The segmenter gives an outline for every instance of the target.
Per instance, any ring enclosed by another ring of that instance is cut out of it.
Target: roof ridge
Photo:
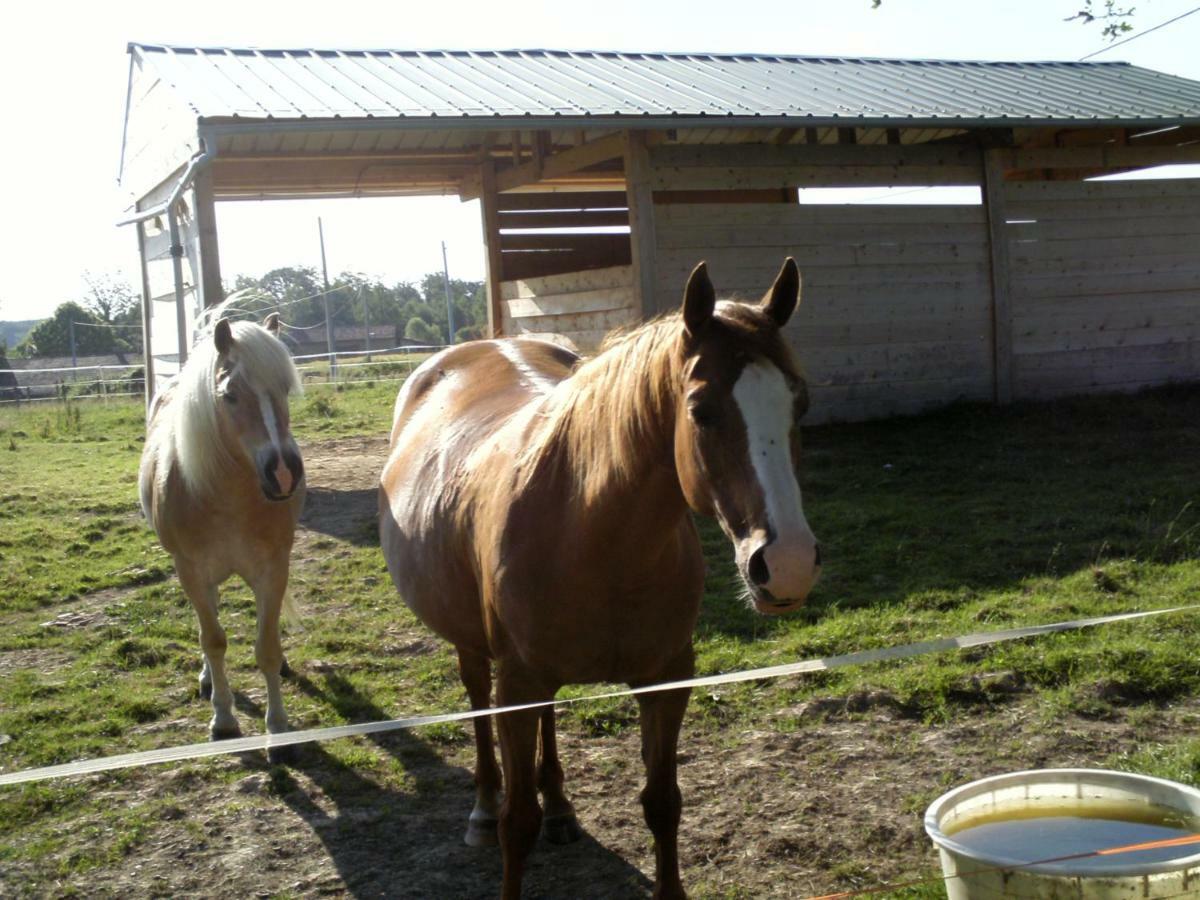
[[[621,58],[658,57],[676,59],[699,58],[754,61],[773,60],[810,63],[866,63],[944,66],[997,67],[1008,66],[1089,68],[1131,66],[1130,62],[1114,60],[1090,61],[1068,60],[992,60],[913,57],[879,57],[836,54],[815,54],[707,51],[579,49],[537,47],[523,48],[436,48],[355,47],[351,48],[291,46],[262,47],[258,46],[182,45],[158,42],[131,41],[126,44],[128,54],[136,50],[152,52],[192,52],[248,54],[305,54],[326,55],[349,54],[395,54],[464,56],[479,55],[517,56],[523,54]]]

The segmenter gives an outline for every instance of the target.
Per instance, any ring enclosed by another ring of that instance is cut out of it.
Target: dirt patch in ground
[[[0,677],[4,677],[19,671],[35,670],[41,673],[52,673],[69,664],[71,656],[63,651],[35,648],[0,651]]]
[[[924,806],[948,786],[988,774],[1030,767],[1095,765],[1098,760],[1200,722],[1200,707],[1194,704],[1140,713],[1137,728],[1127,721],[1068,718],[1049,727],[1021,702],[941,726],[925,726],[887,714],[841,716],[785,734],[763,721],[763,729],[700,733],[686,728],[681,743],[680,783],[685,803],[679,843],[685,883],[696,896],[796,898],[842,889],[873,887],[931,869],[936,860],[920,825]],[[469,747],[428,745],[417,734],[395,733],[374,740],[407,774],[405,790],[385,787],[334,760],[318,744],[305,747],[293,768],[271,770],[256,753],[211,763],[234,778],[222,786],[190,769],[145,769],[118,785],[97,777],[96,790],[114,805],[166,799],[146,837],[111,871],[61,882],[57,890],[109,896],[267,897],[280,895],[427,898],[495,897],[501,869],[498,849],[469,849],[460,840],[473,799]],[[654,862],[637,797],[642,779],[636,732],[610,737],[561,736],[569,787],[586,836],[567,848],[540,843],[529,860],[525,896],[552,898],[633,898],[650,896]],[[47,884],[38,873],[9,870],[10,884]]]
[[[378,478],[386,458],[387,438],[382,436],[347,438],[307,445],[303,449],[308,489],[304,512],[296,539],[295,560],[300,564],[310,559],[314,549],[313,545],[325,536],[360,544],[377,542],[376,518]]]
[[[41,628],[66,631],[97,629],[110,625],[113,620],[106,610],[114,604],[119,604],[136,591],[136,586],[99,590],[56,605],[27,613],[27,617]],[[24,648],[0,651],[0,678],[24,670],[32,670],[44,674],[52,673],[69,664],[72,658],[66,651],[41,648]]]
[[[925,806],[949,786],[998,772],[1041,766],[1094,766],[1111,756],[1200,725],[1200,701],[1160,708],[1141,703],[1102,721],[1069,716],[1047,723],[1029,695],[1015,690],[964,711],[951,724],[923,725],[885,696],[821,701],[782,711],[750,728],[686,723],[680,744],[680,785],[684,800],[680,845],[684,883],[695,897],[793,898],[887,883],[932,872],[937,861],[920,825]],[[270,768],[261,754],[93,777],[88,782],[106,807],[145,805],[147,824],[112,865],[65,877],[74,848],[113,836],[102,815],[70,824],[76,836],[59,853],[6,867],[0,894],[115,896],[488,898],[497,896],[501,869],[498,849],[468,849],[461,840],[473,801],[472,742],[433,743],[418,732],[396,732],[366,739],[402,777],[383,782],[331,756],[320,744],[302,747],[295,766]],[[637,898],[651,896],[654,854],[637,799],[643,780],[637,729],[594,738],[567,727],[559,734],[568,787],[586,835],[565,848],[540,842],[527,864],[526,898]],[[305,447],[310,493],[295,556],[299,567],[320,553],[327,536],[350,541],[374,541],[375,480],[385,458],[385,440],[354,438]],[[386,639],[406,653],[430,652],[435,646],[427,632],[401,630]],[[337,675],[315,660],[300,675],[315,683]],[[23,658],[21,667],[54,667],[62,660]],[[87,602],[69,607],[67,613],[88,613],[104,606]],[[261,693],[250,692],[242,701],[261,707]],[[17,660],[5,653],[0,667]]]

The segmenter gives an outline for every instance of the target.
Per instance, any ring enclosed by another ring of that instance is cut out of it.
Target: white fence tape
[[[675,689],[722,685],[901,659],[933,653],[999,643],[1034,636],[1076,630],[1093,626],[1200,609],[1200,604],[1172,608],[1126,613],[940,639],[772,666],[569,698],[511,706],[287,732],[172,747],[0,774],[0,785],[10,785],[161,763],[172,762],[421,727],[427,725],[461,721],[522,710],[629,696]]]

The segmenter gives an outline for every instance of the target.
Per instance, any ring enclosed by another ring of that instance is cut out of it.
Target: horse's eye
[[[221,393],[222,399],[226,402],[232,404],[237,404],[237,397],[233,392],[229,391],[225,391]]]
[[[702,402],[699,402],[689,405],[689,413],[694,423],[701,428],[706,428],[717,424],[719,417],[719,408],[715,403]]]

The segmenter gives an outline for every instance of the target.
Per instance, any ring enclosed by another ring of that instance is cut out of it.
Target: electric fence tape
[[[518,705],[269,734],[144,751],[0,774],[0,786],[11,785],[162,763],[173,762],[408,729],[532,709],[685,688],[717,686],[748,681],[773,679],[799,674],[903,659],[927,654],[981,646],[1112,623],[1200,609],[1200,604],[1156,610],[1124,613],[940,639],[854,652],[842,655],[587,695]]]

